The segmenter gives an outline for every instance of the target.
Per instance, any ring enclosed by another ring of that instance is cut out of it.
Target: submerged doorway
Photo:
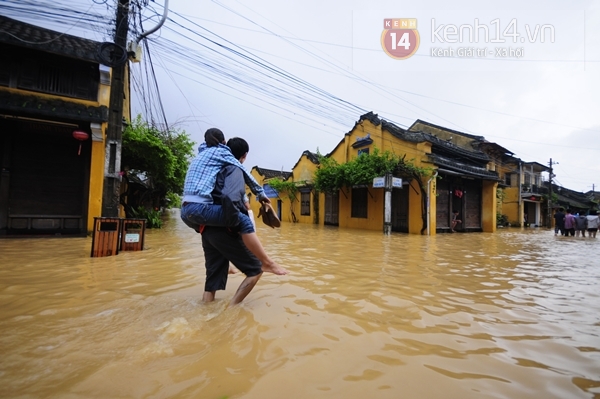
[[[0,163],[2,170],[0,177],[0,235],[85,235],[89,186],[89,172],[91,153],[91,140],[82,143],[81,154],[78,153],[80,142],[73,138],[72,133],[74,129],[82,130],[76,124],[48,122],[25,119],[6,120],[0,120]]]
[[[409,212],[408,189],[404,189],[394,188],[392,192],[392,202],[391,215],[392,231],[406,233],[408,233],[408,214]]]
[[[324,224],[327,225],[339,226],[339,192],[334,193],[325,193],[325,213]]]

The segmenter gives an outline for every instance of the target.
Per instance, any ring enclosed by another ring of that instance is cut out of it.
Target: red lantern
[[[79,156],[81,151],[82,142],[88,139],[89,137],[88,133],[81,131],[75,130],[72,134],[75,139],[80,141],[80,142],[78,154]]]
[[[535,196],[531,196],[530,199],[532,201],[536,201],[536,197]]]

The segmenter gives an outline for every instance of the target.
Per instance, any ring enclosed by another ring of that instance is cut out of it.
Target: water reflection
[[[0,337],[3,355],[0,364],[0,381],[5,397],[52,397],[85,398],[129,397],[182,398],[364,398],[433,397],[456,398],[600,398],[600,300],[599,240],[556,237],[548,230],[509,230],[491,234],[459,234],[430,237],[396,234],[385,238],[380,232],[285,224],[279,231],[258,227],[269,252],[293,273],[287,276],[266,275],[240,307],[225,308],[243,276],[232,275],[227,291],[218,293],[216,303],[201,304],[204,270],[199,236],[179,222],[174,213],[162,230],[147,230],[146,250],[104,258],[89,258],[91,238],[0,240]]]

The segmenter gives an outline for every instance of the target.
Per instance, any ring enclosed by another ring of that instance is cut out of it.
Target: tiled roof
[[[319,160],[316,154],[310,151],[306,150],[302,153],[302,155],[307,157],[311,162],[315,164],[319,164]]]
[[[282,178],[283,180],[287,180],[291,175],[292,177],[292,172],[287,172],[281,171],[262,168],[255,166],[254,169],[262,176],[267,179],[278,177]]]
[[[450,159],[439,155],[433,154],[429,154],[429,157],[434,164],[445,169],[469,176],[477,177],[488,180],[499,180],[497,172],[490,171],[485,168],[458,162],[454,159]]]
[[[412,131],[416,124],[421,124],[432,127],[436,128],[450,132],[474,139],[480,141],[485,141],[485,138],[482,136],[478,136],[451,129],[441,126],[428,122],[418,119],[407,129]]]
[[[403,129],[395,124],[382,119],[372,112],[370,112],[361,116],[358,123],[363,120],[368,120],[375,125],[382,124],[382,129],[387,131],[394,136],[404,141],[417,142],[422,142],[426,141],[432,143],[432,151],[436,153],[442,153],[447,155],[463,157],[480,162],[489,162],[489,156],[483,152],[478,150],[470,151],[462,148],[449,142],[443,140],[432,134],[420,131],[414,131]],[[415,126],[418,122],[450,131],[455,132],[454,130],[448,129],[419,120],[417,120],[411,127]],[[483,141],[483,137],[457,132],[474,139]]]
[[[589,209],[593,207],[592,201],[587,201],[584,199],[576,199],[569,196],[564,195],[555,192],[554,194],[556,195],[558,205],[562,206],[566,209],[570,208],[585,209]]]
[[[302,156],[306,156],[312,163],[317,165],[320,163],[318,158],[317,155],[317,154],[310,152],[312,151],[305,150],[300,157],[296,163],[292,168],[293,171],[299,163],[302,158]]]
[[[432,143],[432,151],[435,153],[444,153],[450,155],[456,155],[478,161],[488,162],[489,158],[488,155],[480,151],[470,151],[462,148],[450,142],[443,140],[432,134],[419,131],[407,131],[387,121],[383,121],[382,127],[396,137],[404,141],[417,142],[422,142],[426,141]]]
[[[575,191],[567,188],[558,186],[553,183],[552,188],[553,193],[557,196],[558,200],[558,204],[566,208],[571,207],[575,207],[581,209],[587,209],[592,208],[596,205],[592,201],[593,197],[587,194],[580,192]],[[549,183],[547,182],[543,182],[543,184],[547,190]]]
[[[33,49],[93,62],[99,62],[98,55],[99,47],[101,43],[95,41],[66,34],[43,28],[23,22],[0,15],[0,42],[26,48]]]

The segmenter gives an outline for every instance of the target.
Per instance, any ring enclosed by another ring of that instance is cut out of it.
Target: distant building
[[[598,202],[595,201],[593,196],[586,193],[574,191],[564,187],[553,184],[552,186],[553,200],[552,206],[554,210],[561,207],[566,210],[571,209],[573,213],[586,213],[591,209],[598,209]],[[545,192],[548,192],[549,183],[544,181]]]
[[[502,191],[501,199],[502,203],[499,212],[507,217],[507,221],[512,226],[542,227],[547,225],[547,198],[548,190],[543,185],[544,181],[548,179],[543,176],[543,173],[548,173],[550,168],[542,164],[535,162],[525,162],[517,158],[507,156],[504,160],[505,170],[500,187]]]
[[[103,181],[105,172],[106,144],[111,68],[101,64],[99,57],[101,43],[42,28],[12,19],[0,15],[0,135],[0,235],[50,234],[83,235],[92,230],[94,217],[102,216]],[[110,146],[114,157],[120,157],[120,142]],[[129,100],[125,100],[124,115],[129,120]]]
[[[438,174],[436,198],[436,227],[439,232],[448,231],[453,210],[457,210],[462,221],[459,230],[468,231],[474,231],[495,232],[497,225],[497,210],[496,191],[500,178],[499,171],[502,157],[510,152],[497,144],[489,142],[482,136],[478,136],[451,129],[420,120],[416,120],[409,128],[408,132],[420,132],[425,140],[431,142],[432,148],[428,157],[433,164]]]
[[[285,206],[278,192],[269,185],[269,180],[276,178],[286,181],[292,176],[291,172],[278,171],[255,166],[251,169],[251,173],[257,182],[263,186],[266,195],[270,198],[272,205],[276,212],[280,220],[286,220],[285,215],[290,213],[291,205],[289,201]],[[258,217],[260,204],[256,200],[255,196],[247,190],[247,194],[250,199],[250,203],[255,217]],[[297,222],[293,219],[289,219],[290,222]],[[291,215],[294,215],[292,211]]]

